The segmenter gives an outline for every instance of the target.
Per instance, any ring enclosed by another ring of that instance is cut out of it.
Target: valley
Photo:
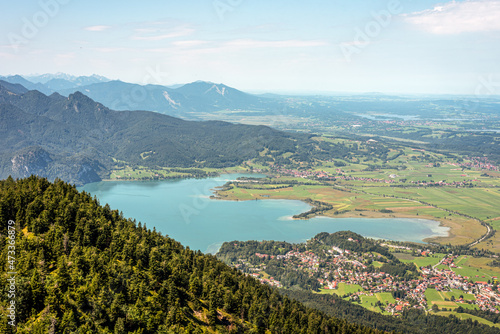
[[[215,0],[209,1],[95,1],[42,0],[5,2],[0,13],[0,322],[2,334],[500,334],[500,0],[272,1]]]
[[[200,81],[173,90],[201,104],[182,110],[169,90],[168,102],[178,107],[173,117],[154,111],[115,110],[75,90],[65,97],[56,93],[45,95],[14,83],[0,81],[2,138],[7,144],[0,152],[2,174],[23,178],[32,174],[71,182],[112,209],[118,209],[192,248],[216,254],[229,265],[330,316],[348,319],[358,325],[384,330],[410,330],[393,319],[406,319],[413,313],[448,324],[455,319],[473,319],[484,325],[497,327],[497,280],[500,274],[497,257],[500,252],[499,225],[500,177],[497,133],[498,121],[495,101],[482,100],[469,116],[456,109],[457,100],[446,100],[438,107],[434,98],[427,97],[411,102],[408,98],[248,96],[229,87]],[[377,250],[347,253],[339,233],[354,233],[351,239],[373,244]],[[211,306],[201,299],[202,307],[186,304],[184,315],[207,313]],[[133,89],[127,84],[108,81],[96,83],[104,91],[117,87]],[[348,312],[340,316],[330,305],[343,302]],[[160,93],[165,87],[145,87],[152,94]],[[319,235],[337,240],[318,244]],[[363,319],[380,316],[374,325]],[[223,99],[232,94],[236,97],[229,102]],[[359,112],[369,104],[372,111]],[[410,110],[420,110],[410,117]],[[352,319],[354,313],[364,315]]]

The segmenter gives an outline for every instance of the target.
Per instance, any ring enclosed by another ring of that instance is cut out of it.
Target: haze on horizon
[[[167,1],[147,1],[128,3],[117,1],[30,0],[10,3],[0,14],[0,75],[66,72],[75,75],[98,74],[109,78],[138,83],[168,85],[203,80],[221,83],[243,90],[254,92],[374,92],[416,94],[435,94],[500,95],[500,0],[433,1],[389,0],[362,0],[348,1],[318,0],[313,2],[246,0],[210,0],[185,2]]]

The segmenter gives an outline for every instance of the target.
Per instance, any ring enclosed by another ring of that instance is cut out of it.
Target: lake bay
[[[334,232],[344,230],[350,230],[367,237],[419,242],[428,237],[448,235],[448,227],[439,226],[439,222],[424,219],[382,218],[340,218],[318,217],[307,220],[293,220],[291,216],[310,210],[310,205],[301,201],[287,200],[229,201],[210,199],[214,188],[242,176],[256,177],[256,175],[226,174],[219,177],[200,179],[188,179],[153,181],[115,181],[92,183],[78,189],[97,197],[102,205],[108,203],[112,209],[117,209],[123,212],[124,216],[132,218],[173,238],[192,249],[198,249],[206,253],[215,253],[223,242],[237,240],[273,240],[293,242],[302,242],[321,232]]]

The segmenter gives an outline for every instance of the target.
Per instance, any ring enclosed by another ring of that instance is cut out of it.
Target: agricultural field
[[[375,305],[379,300],[376,295],[371,296],[367,296],[363,295],[362,297],[361,295],[361,301],[360,305],[369,310],[372,311],[380,313],[385,313],[387,312],[383,312],[378,306],[375,306]]]
[[[443,265],[437,265],[438,264],[441,259],[447,255],[445,254],[433,254],[426,257],[417,257],[407,253],[393,253],[399,260],[405,263],[414,263],[419,268],[427,266],[432,266],[436,265],[438,269],[444,269],[451,270],[464,277],[467,277],[474,282],[481,281],[489,281],[493,282],[500,277],[500,268],[490,266],[492,259],[485,257],[475,257],[463,255],[459,256],[453,263],[458,267],[450,267]]]
[[[429,266],[433,266],[437,264],[445,255],[446,254],[441,254],[439,253],[430,255],[426,257],[416,257],[406,253],[393,253],[401,262],[408,263],[413,263],[419,268]]]
[[[444,291],[438,291],[433,288],[428,288],[425,292],[426,299],[429,307],[430,307],[434,304],[438,305],[439,308],[455,309],[461,306],[464,308],[477,308],[477,305],[471,305],[466,303],[454,302],[462,296],[464,301],[471,301],[475,300],[474,295],[465,292],[460,290]]]
[[[320,289],[319,293],[324,294],[337,294],[338,296],[342,296],[347,294],[354,293],[361,291],[365,291],[364,290],[360,285],[354,284],[339,283],[337,289],[332,290],[324,289]]]
[[[500,189],[496,188],[484,188],[480,187],[470,188],[444,187],[417,187],[407,188],[385,187],[365,187],[363,190],[370,194],[382,196],[392,196],[400,198],[407,198],[423,202],[429,203],[440,208],[465,214],[486,221],[491,220],[493,226],[497,228],[500,227],[500,222],[493,221],[494,218],[500,217]]]
[[[395,300],[391,293],[385,292],[381,293],[376,293],[375,295],[380,302],[384,304],[391,303],[395,303]]]
[[[493,260],[489,258],[474,258],[476,257],[462,255],[457,258],[454,262],[457,267],[455,268],[451,268],[441,265],[438,266],[438,268],[443,269],[450,269],[456,273],[462,276],[467,277],[471,280],[475,282],[480,281],[489,281],[493,282],[500,277],[500,268],[496,267],[493,267],[489,265]]]
[[[382,309],[388,304],[391,303],[395,303],[395,300],[391,293],[388,292],[376,293],[371,296],[367,295],[360,295],[359,305],[360,305],[372,311],[384,314],[391,314]],[[320,294],[335,294],[342,297],[347,294],[354,293],[365,290],[360,286],[355,284],[351,285],[343,283],[340,283],[337,289],[333,290],[324,289],[320,289]],[[378,301],[382,304],[382,308],[375,306]],[[347,300],[350,298],[344,298]]]

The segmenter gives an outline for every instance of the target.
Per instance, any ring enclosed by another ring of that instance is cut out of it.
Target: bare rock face
[[[92,182],[96,182],[102,180],[98,174],[104,167],[96,160],[87,157],[78,153],[64,157],[53,156],[43,149],[37,146],[33,146],[18,151],[11,159],[11,170],[8,174],[15,178],[23,178],[35,175],[53,180],[57,178],[63,179],[70,183],[74,183],[76,186]]]
[[[46,176],[47,168],[49,164],[52,160],[49,155],[46,151],[39,147],[28,147],[12,157],[11,161],[12,165],[12,174],[16,177],[21,177],[23,178],[32,175]]]
[[[101,179],[97,171],[102,168],[97,161],[89,159],[82,159],[74,164],[73,171],[72,175],[77,185],[101,181]]]

